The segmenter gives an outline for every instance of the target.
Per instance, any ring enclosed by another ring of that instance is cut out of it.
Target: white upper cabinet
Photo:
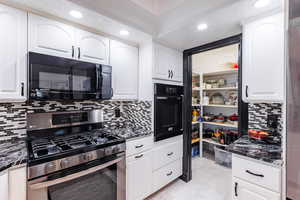
[[[29,51],[45,54],[62,57],[69,58],[73,58],[75,55],[75,29],[71,26],[52,20],[42,17],[31,14],[29,14]]]
[[[21,102],[26,100],[26,79],[27,57],[27,16],[26,12],[23,12],[16,9],[0,5],[0,26],[2,27],[0,33],[0,61],[1,65],[0,70],[0,101],[16,101]]]
[[[139,57],[139,53],[138,48],[131,46],[125,44],[120,42],[111,40],[110,45],[110,64],[113,70],[112,77],[114,93],[113,99],[138,99],[138,75]]]
[[[282,13],[274,15],[245,24],[243,28],[243,100],[246,102],[282,102],[284,94],[284,17]]]
[[[154,57],[153,76],[153,78],[158,79],[171,81],[182,82],[183,66],[183,54],[180,52],[166,47],[159,44],[154,44],[153,53]]]
[[[94,63],[107,64],[108,64],[109,52],[109,39],[96,34],[81,30],[77,30],[76,37],[77,42],[76,57],[81,60]]]
[[[183,82],[183,53],[178,51],[174,51],[173,56],[174,59],[172,59],[173,63],[172,66],[173,66],[172,70],[173,74],[172,80],[178,81],[179,82]]]
[[[99,35],[78,29],[60,22],[31,14],[29,14],[29,51],[45,54],[49,55],[81,60],[83,61],[102,64],[108,64],[109,54],[109,40]]]

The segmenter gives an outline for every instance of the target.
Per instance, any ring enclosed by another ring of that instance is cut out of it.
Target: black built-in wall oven
[[[29,100],[75,100],[98,99],[109,99],[113,96],[112,83],[112,67],[110,66],[85,62],[76,60],[29,52]]]
[[[159,141],[165,139],[183,134],[182,118],[183,110],[183,86],[160,84],[156,83],[158,84],[154,84],[154,117],[155,141]]]

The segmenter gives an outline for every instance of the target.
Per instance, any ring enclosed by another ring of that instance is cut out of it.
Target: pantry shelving
[[[199,113],[193,113],[193,120],[192,125],[194,129],[198,128],[199,132],[199,137],[192,139],[192,148],[199,148],[199,156],[203,158],[203,145],[204,143],[216,146],[226,147],[227,145],[216,141],[210,138],[203,138],[203,134],[207,129],[211,129],[219,131],[222,130],[229,131],[238,129],[238,122],[216,122],[212,120],[206,120],[205,115],[211,113],[216,116],[221,114],[225,116],[229,116],[237,113],[238,109],[237,97],[238,89],[238,70],[234,69],[227,70],[207,73],[193,73],[192,106],[194,112],[196,108]],[[225,99],[221,102],[213,102],[212,95],[217,94]],[[198,119],[194,114],[199,116]],[[220,83],[218,86],[218,79]]]

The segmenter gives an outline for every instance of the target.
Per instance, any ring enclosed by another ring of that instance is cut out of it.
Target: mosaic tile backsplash
[[[69,102],[43,101],[35,101],[28,103],[4,103],[0,104],[0,140],[9,140],[16,137],[26,137],[26,114],[29,113],[56,112],[81,110],[102,109],[104,114],[104,126],[109,127],[121,127],[126,124],[130,124],[133,128],[140,128],[146,130],[152,130],[152,101],[91,101]],[[121,109],[121,116],[118,118],[115,117],[115,109]]]
[[[267,130],[268,129],[267,124],[267,119],[268,115],[272,114],[279,115],[278,121],[279,123],[278,130],[281,131],[282,129],[283,122],[282,117],[282,104],[278,103],[269,104],[265,103],[262,103],[258,104],[249,104],[249,117],[248,128],[251,129],[263,129]]]

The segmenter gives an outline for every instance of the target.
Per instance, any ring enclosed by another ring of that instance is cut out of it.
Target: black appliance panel
[[[29,98],[32,100],[74,100],[97,99],[109,99],[112,97],[111,78],[111,67],[109,66],[102,65],[85,62],[64,58],[46,55],[30,52],[29,55]],[[102,71],[107,72],[104,79]]]
[[[154,107],[155,111],[155,141],[157,141],[165,139],[179,135],[183,133],[182,122],[182,118],[183,96],[183,87],[179,86],[160,84],[155,84],[155,103]]]

